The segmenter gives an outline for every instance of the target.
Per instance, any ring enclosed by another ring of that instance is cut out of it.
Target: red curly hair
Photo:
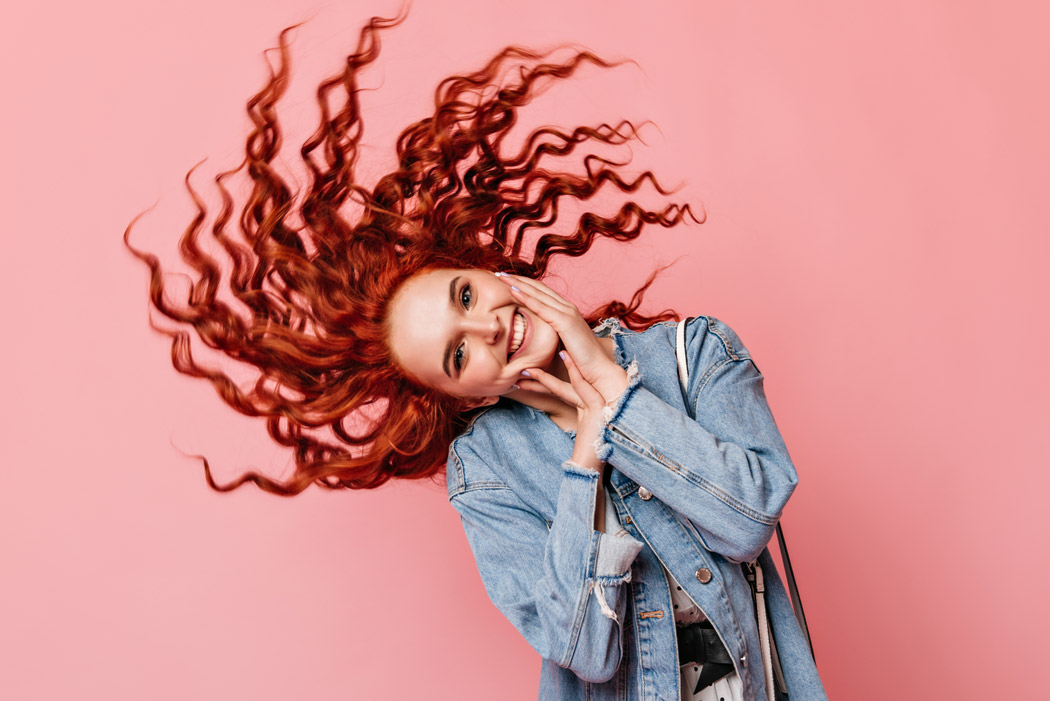
[[[278,65],[246,106],[254,127],[247,139],[245,161],[214,179],[222,201],[210,231],[229,259],[222,262],[201,247],[207,213],[203,200],[185,180],[198,212],[179,241],[181,257],[196,273],[186,300],[173,302],[157,257],[131,247],[126,229],[124,243],[150,270],[149,294],[153,309],[179,325],[190,326],[205,345],[258,370],[251,387],[240,387],[227,373],[200,365],[192,356],[189,330],[153,327],[172,337],[172,361],[178,372],[210,381],[227,404],[245,415],[264,417],[273,440],[294,450],[295,472],[284,483],[252,471],[227,484],[216,484],[207,461],[202,459],[208,485],[225,492],[250,481],[266,491],[290,497],[314,483],[329,488],[374,488],[393,478],[427,478],[441,472],[450,442],[471,418],[457,399],[420,385],[394,364],[386,332],[388,302],[402,283],[422,271],[438,267],[505,270],[540,279],[554,255],[582,256],[598,236],[627,242],[638,237],[644,224],[677,225],[687,216],[701,223],[686,204],[653,211],[627,201],[612,218],[583,212],[571,234],[544,233],[527,247],[526,233],[553,225],[561,198],[588,201],[605,183],[629,194],[648,182],[662,195],[668,195],[649,170],[629,182],[616,173],[616,164],[591,153],[582,158],[583,174],[541,168],[541,159],[571,155],[581,143],[623,144],[638,135],[631,122],[563,130],[545,126],[530,133],[518,153],[508,154],[501,143],[544,80],[570,77],[584,62],[603,67],[615,66],[584,50],[563,62],[543,62],[551,55],[513,46],[503,49],[479,71],[442,80],[436,91],[434,113],[402,130],[396,145],[398,165],[370,190],[355,182],[354,173],[363,131],[357,82],[360,71],[378,57],[380,31],[401,23],[405,16],[373,19],[362,29],[356,51],[347,57],[345,70],[319,84],[320,125],[299,150],[309,176],[305,192],[295,193],[272,165],[282,142],[276,107],[289,82],[289,28],[280,33]],[[654,274],[629,302],[610,301],[586,318],[590,324],[614,315],[633,329],[676,317],[670,310],[648,317],[637,310]],[[231,235],[234,202],[226,181],[241,170],[249,176],[252,187]],[[362,213],[349,222],[344,206],[352,202]],[[345,105],[335,111],[329,106],[332,95],[345,97]]]

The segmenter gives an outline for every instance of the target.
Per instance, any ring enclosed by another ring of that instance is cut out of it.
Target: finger
[[[511,293],[514,298],[550,325],[557,331],[564,328],[564,324],[572,318],[567,310],[560,306],[556,306],[546,299],[538,296],[530,289],[517,288],[511,287]]]
[[[579,408],[584,408],[585,406],[581,398],[577,393],[572,384],[563,381],[541,369],[535,368],[530,368],[526,371],[529,373],[529,378],[536,382],[546,389],[546,390],[571,406]]]
[[[534,297],[541,299],[553,306],[563,307],[570,307],[574,310],[576,306],[566,300],[548,286],[537,280],[522,276],[515,275],[508,273],[497,273],[498,278],[502,280],[506,284],[526,290],[531,293]]]
[[[604,405],[605,401],[604,398],[592,384],[583,377],[578,367],[566,351],[561,351],[559,354],[563,360],[569,375],[571,386],[579,397],[587,407],[594,407]]]
[[[519,284],[524,285],[543,293],[562,303],[569,304],[562,296],[540,279],[509,273],[497,273],[498,276],[507,278],[515,284]]]
[[[585,368],[589,368],[600,358],[602,351],[598,342],[586,321],[575,306],[559,302],[536,286],[530,284],[532,279],[502,273],[500,277],[506,284],[511,277],[514,283],[520,282],[525,286],[520,288],[515,284],[511,284],[511,293],[514,298],[554,329],[566,349],[583,362]]]
[[[522,378],[515,383],[515,388],[527,391],[545,394],[553,396],[553,393],[543,385],[543,384],[536,380]]]
[[[512,293],[522,304],[554,329],[566,350],[573,354],[573,358],[579,358],[585,368],[589,368],[604,356],[600,345],[586,321],[574,307],[569,312],[562,308],[554,308],[542,300],[532,296],[530,290],[520,289]],[[593,371],[580,371],[581,376],[589,377],[588,382],[593,378]]]
[[[515,278],[538,293],[545,295],[558,303],[566,306],[575,308],[574,304],[566,299],[552,288],[540,280],[519,276]]]

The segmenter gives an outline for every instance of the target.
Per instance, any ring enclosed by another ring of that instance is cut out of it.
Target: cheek
[[[540,326],[536,329],[537,337],[541,342],[539,350],[552,355],[560,341],[558,334],[551,325],[544,321],[538,320]]]
[[[467,372],[461,377],[460,388],[467,388],[485,393],[510,382],[503,375],[503,366],[493,357],[489,354],[477,354],[468,365]]]
[[[541,322],[543,326],[538,326],[534,331],[534,346],[531,355],[532,361],[539,367],[546,369],[552,361],[559,345],[560,339],[556,331],[550,325],[545,322]]]

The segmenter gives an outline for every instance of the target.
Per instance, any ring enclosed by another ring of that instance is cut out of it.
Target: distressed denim
[[[631,332],[614,319],[603,320],[594,333],[614,339],[617,362],[628,371],[629,387],[606,409],[597,455],[608,464],[607,491],[627,537],[593,529],[599,474],[570,463],[575,438],[537,410],[507,399],[480,413],[450,447],[447,469],[448,498],[459,514],[489,598],[543,658],[539,694],[540,700],[679,700],[681,692],[676,632],[669,587],[661,565],[682,585],[712,623],[734,661],[747,699],[766,699],[754,602],[739,563],[758,558],[765,574],[770,619],[791,701],[821,701],[827,697],[767,547],[783,508],[797,484],[797,474],[767,404],[761,375],[745,346],[727,325],[709,316],[691,319],[686,330],[689,382],[684,394],[678,379],[674,322],[657,324],[642,332]]]

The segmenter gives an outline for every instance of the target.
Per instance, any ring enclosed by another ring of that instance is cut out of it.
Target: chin
[[[555,356],[555,351],[553,351],[539,359],[530,366],[533,367],[537,367],[547,372],[549,372]]]

